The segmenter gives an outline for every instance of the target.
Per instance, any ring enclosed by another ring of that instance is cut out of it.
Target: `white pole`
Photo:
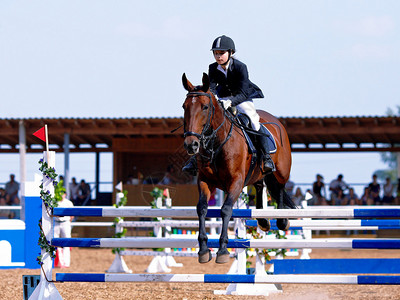
[[[26,132],[23,120],[19,120],[19,145],[20,167],[20,197],[21,201],[20,205],[22,206],[20,218],[25,221],[25,198],[22,196],[25,195],[26,170]]]

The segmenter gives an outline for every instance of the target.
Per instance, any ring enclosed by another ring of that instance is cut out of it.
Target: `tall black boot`
[[[262,159],[264,167],[264,172],[267,173],[276,171],[276,169],[273,161],[269,153],[268,140],[269,133],[262,124],[260,128],[260,129],[257,131],[263,135],[258,135],[258,141],[261,149],[262,155]]]
[[[197,161],[196,156],[192,156],[188,161],[184,167],[183,166],[182,171],[187,173],[193,176],[196,176],[198,171],[197,165]]]

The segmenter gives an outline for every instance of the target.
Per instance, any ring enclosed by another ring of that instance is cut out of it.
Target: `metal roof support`
[[[19,145],[20,167],[20,195],[25,195],[26,170],[26,132],[24,122],[23,120],[19,120]],[[25,201],[24,197],[20,197],[21,201],[21,203],[20,203],[22,207],[20,216],[22,220],[25,220]]]
[[[100,173],[100,152],[96,152],[95,155],[95,175],[95,196],[97,200],[99,195],[99,191]]]
[[[66,188],[67,194],[67,199],[71,199],[69,184],[70,186],[70,162],[69,164],[70,158],[70,153],[69,149],[70,143],[70,134],[68,133],[64,133],[64,187]]]

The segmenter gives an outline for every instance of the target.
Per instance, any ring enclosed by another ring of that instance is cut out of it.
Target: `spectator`
[[[393,184],[391,182],[390,177],[386,177],[386,182],[383,187],[383,196],[382,200],[383,204],[391,204],[394,202],[394,198],[393,194],[394,188]]]
[[[294,184],[295,186],[294,182],[289,179],[286,183],[285,185],[285,189],[288,194],[291,198],[293,198]]]
[[[7,201],[9,205],[19,205],[20,202],[18,196],[19,188],[19,184],[16,180],[15,182],[15,176],[14,174],[10,174],[10,181],[6,183],[5,188],[6,193]]]
[[[360,199],[360,205],[373,205],[373,200],[370,194],[370,191],[368,187],[365,187],[364,190],[364,192]]]
[[[368,187],[370,191],[370,195],[372,198],[374,202],[374,204],[378,205],[382,205],[382,200],[379,194],[380,194],[380,185],[377,181],[377,175],[375,174],[374,173],[372,177],[373,181],[368,185]]]
[[[331,191],[331,205],[342,205],[342,201],[344,198],[344,192],[347,188],[348,190],[348,186],[343,180],[343,175],[339,174],[337,178],[330,182],[329,190]]]
[[[90,199],[91,195],[91,192],[89,184],[86,183],[84,179],[82,179],[80,183],[79,188],[78,200],[76,205],[86,205]]]
[[[293,195],[292,199],[296,206],[300,206],[302,200],[304,200],[304,196],[302,192],[300,187],[297,187],[297,188],[294,195]]]
[[[70,191],[70,198],[73,203],[77,203],[79,194],[79,184],[77,182],[75,177],[72,177],[72,182],[71,182],[69,187]]]
[[[316,204],[314,205],[328,205],[327,201],[326,200],[326,194],[325,185],[323,181],[323,176],[319,174],[316,175],[316,180],[313,184],[312,192],[313,194],[316,199]]]
[[[159,183],[159,184],[164,185],[180,183],[182,182],[174,175],[175,169],[173,165],[168,165],[167,168],[166,172],[164,176],[160,182]]]
[[[134,177],[131,173],[129,176],[128,174],[128,180],[127,178],[126,184],[132,185],[136,185],[139,184],[139,179]]]
[[[6,206],[7,204],[5,189],[4,188],[0,188],[0,206]],[[1,209],[0,212],[0,219],[8,219],[10,216],[10,211],[6,209]]]
[[[54,219],[54,238],[71,238],[71,222],[74,217],[68,216],[55,216]],[[70,267],[70,247],[57,247],[57,256],[60,263],[61,267]],[[67,195],[64,188],[62,192],[62,198],[58,203],[58,207],[72,207],[74,206],[72,202],[66,198]]]
[[[396,194],[395,203],[393,204],[397,205],[400,205],[400,178],[398,178],[397,186],[397,190]]]
[[[348,205],[353,205],[351,206],[358,205],[360,204],[360,200],[358,196],[354,191],[354,188],[349,188],[349,194],[347,195]]]

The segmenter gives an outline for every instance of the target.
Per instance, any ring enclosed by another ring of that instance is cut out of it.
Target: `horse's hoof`
[[[224,264],[228,262],[229,262],[230,256],[229,252],[225,254],[218,254],[217,252],[216,263],[220,264]]]
[[[269,220],[265,219],[257,219],[258,225],[258,226],[262,231],[267,232],[269,231],[271,227],[270,222]]]
[[[212,255],[210,250],[208,250],[203,253],[198,252],[198,262],[201,263],[207,263],[212,260]]]
[[[290,228],[290,223],[288,219],[277,219],[277,226],[279,230],[286,231]]]

